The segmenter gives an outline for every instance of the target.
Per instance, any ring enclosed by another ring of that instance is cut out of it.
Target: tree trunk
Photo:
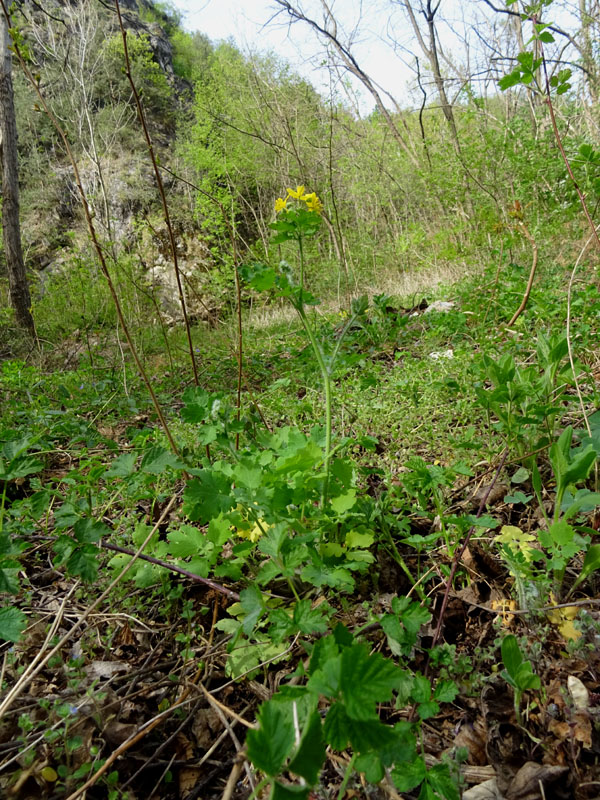
[[[589,94],[592,105],[596,105],[598,101],[600,85],[600,71],[594,53],[594,35],[593,24],[594,18],[597,13],[597,3],[588,2],[588,0],[579,0],[580,30],[580,38],[581,44],[580,49],[582,65],[585,70],[586,77]]]
[[[0,12],[0,143],[2,174],[2,224],[4,251],[9,281],[10,299],[18,325],[34,335],[35,331],[31,307],[31,300],[24,262],[20,235],[18,169],[17,152],[17,134],[11,73],[12,59],[9,47],[10,41],[6,17]]]

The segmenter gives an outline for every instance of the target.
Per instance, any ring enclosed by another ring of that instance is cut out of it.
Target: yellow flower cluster
[[[300,185],[294,190],[288,187],[286,198],[277,198],[275,205],[275,211],[278,213],[287,208],[287,203],[289,199],[293,199],[305,202],[308,210],[321,214],[323,210],[323,205],[321,201],[315,193],[306,193],[304,185]]]
[[[255,522],[248,518],[248,512],[243,506],[238,504],[236,510],[240,512],[244,518],[242,523],[238,526],[232,526],[231,530],[237,534],[240,538],[248,539],[254,543],[258,541],[264,532],[268,531],[272,526],[266,523],[261,517]]]

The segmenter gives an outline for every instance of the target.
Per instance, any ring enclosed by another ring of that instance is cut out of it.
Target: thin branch
[[[131,67],[127,42],[127,32],[124,26],[119,1],[115,0],[115,6],[123,43],[125,64],[125,73],[130,85],[135,102],[139,119],[145,138],[149,155],[152,163],[163,209],[163,214],[168,233],[179,298],[185,325],[189,351],[193,372],[195,386],[199,385],[197,368],[186,305],[178,259],[176,243],[165,192],[152,141],[139,94],[131,73]]]

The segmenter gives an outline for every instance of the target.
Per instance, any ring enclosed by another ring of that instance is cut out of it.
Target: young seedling
[[[501,675],[514,690],[514,707],[517,724],[523,725],[521,710],[521,701],[524,692],[530,689],[541,689],[541,682],[539,677],[533,673],[531,662],[525,660],[515,636],[511,634],[503,639],[501,646],[502,661],[505,667]]]

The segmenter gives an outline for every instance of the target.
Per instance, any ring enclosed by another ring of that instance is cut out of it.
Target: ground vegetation
[[[600,142],[597,113],[597,7],[582,2],[570,28],[554,21],[561,4],[487,6],[479,31],[493,50],[481,83],[440,44],[443,4],[397,3],[415,37],[416,88],[425,94],[421,108],[379,95],[328,6],[323,20],[280,0],[280,10],[321,37],[335,77],[346,68],[379,98],[373,113],[361,115],[342,91],[324,98],[283,61],[187,33],[169,5],[83,2],[22,5],[11,27],[20,167],[22,236],[35,328],[25,332],[9,301],[8,254],[0,253],[0,786],[5,797],[217,800],[393,798],[592,798],[598,796],[600,491],[598,212],[600,201]]]

